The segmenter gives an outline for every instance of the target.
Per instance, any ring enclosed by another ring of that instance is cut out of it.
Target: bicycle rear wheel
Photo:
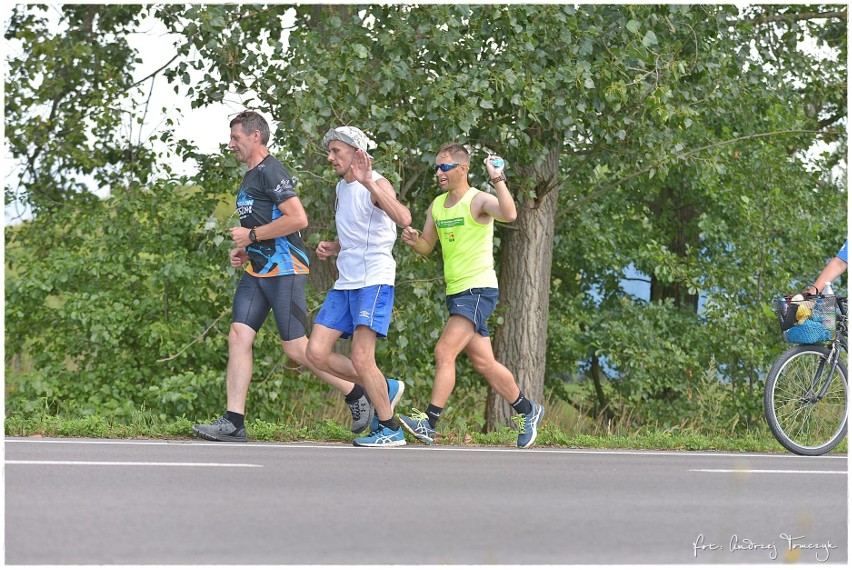
[[[770,430],[782,446],[796,454],[814,456],[827,453],[841,442],[847,431],[848,403],[847,371],[842,359],[838,359],[830,384],[823,398],[817,400],[816,395],[825,383],[830,367],[828,360],[830,349],[820,345],[797,345],[785,351],[772,366],[766,381],[764,396],[764,411]],[[811,389],[814,378],[819,370],[822,377],[816,383],[816,387]]]

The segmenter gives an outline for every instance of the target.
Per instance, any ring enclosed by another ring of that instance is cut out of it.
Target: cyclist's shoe
[[[385,379],[388,387],[388,395],[391,408],[391,415],[393,416],[395,407],[400,400],[404,392],[405,387],[404,382],[393,379]],[[370,429],[371,432],[378,430],[379,422],[378,414],[374,414]]]
[[[413,407],[411,418],[399,413],[399,420],[404,430],[411,434],[417,439],[426,444],[432,444],[434,441],[436,430],[430,426],[428,415]]]
[[[374,409],[372,404],[364,393],[359,399],[348,404],[352,416],[351,431],[356,434],[363,432],[369,426],[370,426],[374,416]]]
[[[530,414],[526,415],[522,414],[516,415],[513,419],[519,428],[519,433],[516,445],[520,448],[528,448],[533,445],[537,436],[537,428],[543,418],[544,410],[543,406],[537,403],[531,402],[533,408]]]
[[[394,447],[406,445],[404,434],[401,427],[396,430],[392,430],[381,425],[377,430],[371,431],[368,435],[358,438],[353,441],[353,446],[370,447]]]
[[[248,440],[245,427],[237,429],[235,425],[228,419],[224,416],[208,424],[199,424],[193,425],[193,431],[201,437],[207,440],[225,442],[247,442]]]

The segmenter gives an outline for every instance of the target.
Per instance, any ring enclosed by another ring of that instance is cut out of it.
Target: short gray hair
[[[268,145],[271,136],[269,126],[266,120],[257,112],[248,110],[240,113],[230,121],[230,127],[239,124],[246,134],[250,134],[257,130],[260,134],[260,140],[263,145]]]

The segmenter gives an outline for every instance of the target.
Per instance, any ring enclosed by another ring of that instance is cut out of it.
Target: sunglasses
[[[459,163],[453,163],[449,164],[445,163],[441,164],[434,165],[434,170],[436,173],[439,169],[443,172],[447,172],[459,166]]]

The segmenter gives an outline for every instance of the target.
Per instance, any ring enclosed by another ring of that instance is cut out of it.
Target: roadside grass
[[[691,428],[677,429],[661,429],[645,427],[631,431],[598,429],[584,433],[567,431],[551,424],[545,419],[539,431],[535,447],[599,449],[718,451],[787,453],[765,428],[757,428],[737,435],[700,433]],[[6,436],[27,437],[65,437],[123,439],[192,439],[196,437],[191,429],[194,422],[186,418],[179,418],[173,421],[161,421],[140,416],[127,421],[117,421],[95,415],[78,418],[65,418],[53,416],[27,417],[13,415],[5,418],[4,432]],[[247,429],[251,440],[263,442],[290,442],[305,441],[329,443],[350,443],[353,438],[348,426],[332,419],[294,423],[258,420],[247,421]],[[478,426],[468,426],[456,419],[436,439],[437,445],[516,447],[517,432],[508,427],[483,434]],[[832,453],[847,454],[848,446],[845,440]],[[414,439],[407,435],[410,444],[418,444]]]
[[[535,443],[536,447],[599,449],[668,450],[789,453],[775,441],[764,422],[745,428],[713,421],[722,414],[710,414],[672,426],[636,426],[630,411],[621,411],[610,421],[596,421],[554,396],[548,395],[544,402],[546,413]],[[65,437],[119,439],[196,439],[191,425],[211,421],[219,414],[207,417],[167,419],[143,408],[126,418],[119,419],[95,415],[68,417],[53,415],[44,408],[40,413],[8,411],[3,424],[5,436],[28,437]],[[334,396],[311,400],[311,387],[292,395],[279,420],[249,419],[246,423],[249,440],[263,442],[293,442],[350,443],[354,437],[349,428],[349,410],[341,398]],[[485,407],[485,393],[480,390],[459,390],[443,414],[436,440],[437,445],[516,447],[517,432],[513,426],[485,433],[485,419],[482,414]],[[847,454],[848,444],[845,439],[832,453]],[[421,445],[412,436],[405,435],[410,444]],[[400,406],[397,411],[408,414],[408,406]]]

